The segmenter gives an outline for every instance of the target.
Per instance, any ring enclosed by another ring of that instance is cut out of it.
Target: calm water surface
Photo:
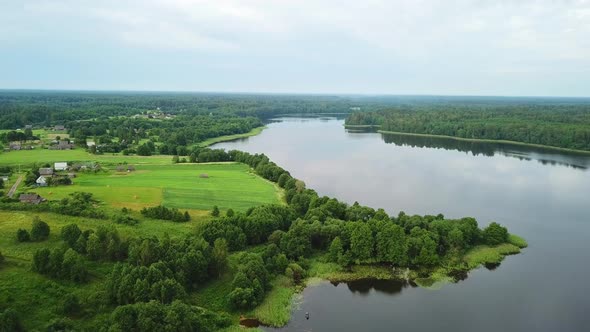
[[[522,254],[508,257],[499,267],[492,271],[482,268],[470,273],[467,279],[456,284],[445,285],[441,290],[428,290],[401,283],[369,282],[333,285],[327,282],[305,289],[301,303],[284,331],[590,331],[590,182],[590,157],[519,146],[460,142],[453,140],[348,132],[343,127],[343,121],[336,119],[317,119],[285,118],[271,124],[260,135],[243,140],[217,144],[215,148],[237,149],[266,155],[322,195],[332,196],[349,203],[357,202],[376,208],[383,208],[393,215],[402,210],[409,214],[442,214],[451,218],[475,216],[482,226],[494,220],[508,227],[510,231],[526,238],[530,245]],[[310,320],[305,319],[304,312],[310,312]]]

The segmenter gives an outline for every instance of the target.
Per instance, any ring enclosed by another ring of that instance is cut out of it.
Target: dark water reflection
[[[391,280],[367,279],[362,279],[346,282],[345,284],[352,293],[369,294],[373,291],[386,294],[393,295],[401,293],[402,289],[409,287],[410,283],[405,281]],[[330,283],[337,287],[340,283]]]
[[[498,154],[516,158],[520,160],[527,161],[535,160],[544,165],[557,165],[566,166],[578,169],[586,170],[590,162],[589,154],[581,154],[553,149],[506,143],[493,143],[477,141],[468,141],[452,139],[453,138],[420,136],[397,134],[380,134],[385,143],[418,148],[432,148],[448,150],[452,150],[469,153],[475,156],[482,155],[492,157]]]
[[[482,225],[496,220],[529,241],[529,247],[522,254],[509,257],[499,266],[477,269],[463,281],[434,290],[396,285],[354,285],[325,283],[304,290],[303,302],[284,331],[510,331],[590,331],[590,284],[587,280],[590,274],[589,253],[590,225],[590,157],[517,146],[462,142],[454,140],[424,139],[400,135],[385,137],[376,133],[350,133],[343,129],[343,120],[284,119],[280,122],[271,123],[261,135],[238,141],[219,144],[215,147],[264,153],[323,195],[332,196],[349,203],[355,201],[396,214],[402,210],[409,214],[442,214],[451,218],[474,216]],[[309,321],[303,316],[306,311],[310,313]]]

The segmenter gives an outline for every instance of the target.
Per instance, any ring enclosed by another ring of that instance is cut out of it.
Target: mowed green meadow
[[[125,156],[121,154],[114,154],[94,155],[89,153],[82,149],[66,150],[51,150],[36,148],[38,149],[6,152],[0,154],[0,165],[7,165],[11,166],[24,165],[29,165],[35,163],[73,162],[76,161],[94,161],[105,164],[114,164],[126,162],[130,164],[158,164],[162,165],[171,164],[172,156],[159,155],[153,156]]]
[[[31,190],[50,200],[65,198],[72,192],[80,191],[93,193],[97,199],[117,208],[127,207],[135,209],[162,204],[168,207],[193,210],[210,210],[215,204],[222,210],[233,209],[237,211],[243,211],[254,206],[281,202],[281,190],[272,183],[254,174],[247,165],[238,163],[217,163],[207,164],[136,165],[136,172],[118,172],[114,170],[96,173],[78,173],[78,177],[73,180],[75,184],[67,186],[36,188]],[[206,179],[200,176],[206,174]]]

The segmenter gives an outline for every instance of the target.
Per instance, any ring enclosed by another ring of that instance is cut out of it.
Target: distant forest
[[[504,140],[563,148],[590,151],[590,102],[580,102],[566,103],[546,103],[532,102],[525,104],[444,104],[425,106],[398,106],[374,112],[355,112],[347,117],[346,126],[374,126],[382,131],[449,136],[470,139]]]
[[[481,97],[399,96],[312,95],[192,93],[46,91],[0,91],[0,129],[22,129],[29,125],[35,128],[63,125],[80,146],[85,146],[86,138],[95,138],[102,152],[125,152],[143,154],[186,154],[185,148],[210,138],[225,135],[242,134],[262,125],[264,120],[286,114],[315,114],[344,113],[349,114],[345,125],[371,125],[385,131],[451,136],[472,139],[504,140],[590,151],[590,98]],[[146,117],[156,113],[166,121]],[[8,137],[2,137],[4,143],[9,141]]]
[[[350,108],[358,104],[350,98],[332,96],[263,95],[184,93],[136,93],[97,92],[17,91],[0,91],[0,129],[18,129],[28,125],[39,126],[67,125],[73,121],[95,119],[104,119],[117,116],[131,116],[157,110],[168,114],[192,116],[203,115],[229,116],[266,118],[289,113],[330,113],[349,112]]]

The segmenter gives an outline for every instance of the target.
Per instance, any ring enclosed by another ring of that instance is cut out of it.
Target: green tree
[[[370,228],[366,223],[360,222],[355,222],[350,224],[352,228],[350,242],[350,249],[353,259],[358,262],[365,261],[371,259],[373,255],[373,251],[374,241],[372,236],[372,232]]]
[[[339,259],[343,254],[344,253],[342,241],[341,241],[340,237],[335,237],[331,243],[329,249],[328,253],[331,261],[334,262],[338,262]]]
[[[21,322],[17,312],[13,308],[9,308],[4,311],[0,313],[0,331],[5,332],[3,331],[10,332],[20,332],[25,330]]]
[[[51,269],[50,257],[51,253],[50,249],[44,248],[45,249],[40,249],[35,252],[33,256],[32,269],[34,271],[43,274],[49,272]]]
[[[282,173],[279,177],[277,183],[279,186],[279,187],[283,188],[285,187],[286,183],[291,177],[288,173]]]
[[[406,236],[403,228],[395,224],[387,219],[378,223],[378,230],[376,234],[376,243],[377,259],[381,262],[389,262],[400,266],[406,264],[407,251]]]
[[[141,144],[137,149],[137,154],[140,156],[148,156],[152,155],[152,151],[148,145],[146,144]]]
[[[61,236],[62,240],[66,242],[70,247],[74,247],[79,238],[82,233],[82,232],[77,225],[78,224],[70,224],[63,227],[62,226],[61,232]]]
[[[486,244],[491,245],[497,245],[508,241],[508,232],[506,228],[495,222],[493,222],[489,225],[483,231],[483,237]]]
[[[438,240],[436,234],[424,229],[415,226],[411,231],[408,241],[408,249],[409,255],[412,260],[412,264],[419,266],[431,266],[436,264],[439,260],[437,252],[437,246]]]
[[[72,294],[66,294],[64,297],[61,308],[62,313],[68,316],[75,316],[79,314],[81,310],[81,306],[79,298],[76,295]]]
[[[235,214],[233,209],[229,208],[226,212],[226,216],[231,218],[231,217],[235,216],[233,215]]]
[[[463,235],[463,232],[458,228],[454,228],[449,232],[448,237],[448,241],[451,247],[455,249],[455,250],[459,250],[465,247],[465,243]]]
[[[225,268],[227,264],[228,250],[228,245],[227,241],[223,238],[219,238],[215,240],[212,252],[212,257],[216,272],[219,277]]]
[[[28,231],[24,229],[18,229],[16,235],[18,243],[19,242],[26,242],[30,241],[30,235]]]
[[[285,271],[285,275],[290,278],[293,282],[294,284],[298,284],[302,281],[305,276],[305,271],[299,264],[295,263],[290,263],[292,264],[289,264]]]
[[[212,210],[211,215],[214,217],[218,217],[220,214],[219,208],[215,205]]]
[[[99,260],[104,254],[104,249],[99,237],[95,234],[93,232],[88,238],[86,246],[86,252],[91,260]]]
[[[50,229],[49,225],[36,216],[33,221],[32,226],[31,233],[30,233],[32,241],[39,241],[47,239],[50,233]]]

